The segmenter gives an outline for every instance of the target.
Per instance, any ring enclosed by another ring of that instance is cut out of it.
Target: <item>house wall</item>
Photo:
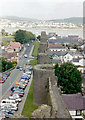
[[[74,57],[69,54],[67,54],[63,57],[64,61],[64,62],[71,61],[73,58]]]
[[[69,111],[70,113],[70,115],[76,115],[76,111]]]

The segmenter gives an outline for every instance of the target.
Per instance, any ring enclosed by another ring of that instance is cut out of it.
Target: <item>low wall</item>
[[[54,118],[68,118],[68,120],[72,120],[72,119],[68,110],[59,92],[56,82],[56,80],[54,80],[54,81],[49,78],[49,92],[51,105],[52,109],[51,113],[52,113],[51,117]]]

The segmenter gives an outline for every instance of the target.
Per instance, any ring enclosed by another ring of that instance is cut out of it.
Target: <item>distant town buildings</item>
[[[68,29],[82,28],[83,28],[83,26],[81,23],[80,25],[71,23],[55,22],[56,21],[52,22],[54,21],[28,21],[30,22],[24,21],[14,21],[6,19],[1,19],[0,22],[0,26],[1,30],[3,28],[56,28],[61,29],[61,28],[66,29],[70,28]]]

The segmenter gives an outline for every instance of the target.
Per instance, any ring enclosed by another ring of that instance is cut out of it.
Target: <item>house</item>
[[[78,69],[80,71],[83,73],[85,72],[85,58],[73,58],[72,62],[75,66],[79,66]]]
[[[48,43],[51,44],[51,43],[58,44],[70,44],[71,45],[78,44],[79,37],[74,35],[75,36],[62,36],[64,37],[59,36],[55,36],[48,38]]]
[[[7,51],[7,53],[20,52],[21,48],[22,48],[21,43],[17,42],[12,42],[12,41],[6,46],[5,51]]]
[[[64,102],[66,105],[72,117],[73,116],[81,116],[81,113],[84,113],[85,115],[85,96],[81,96],[83,95],[80,93],[78,94],[62,94],[62,99],[63,97]]]
[[[48,50],[51,51],[66,51],[67,50],[64,46],[60,45],[53,45],[49,46]]]
[[[68,53],[64,55],[63,58],[63,62],[68,62],[72,61],[73,57],[73,55],[67,52]]]
[[[18,62],[19,57],[18,53],[14,52],[13,53],[9,53],[4,57],[7,58],[8,61],[17,61]]]

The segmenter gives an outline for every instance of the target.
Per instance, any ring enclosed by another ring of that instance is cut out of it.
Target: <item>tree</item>
[[[77,67],[71,63],[69,62],[65,63],[61,64],[61,65],[59,68],[57,64],[55,67],[55,74],[58,78],[58,86],[61,86],[61,90],[65,92],[63,93],[69,94],[73,94],[77,93],[81,91],[81,86],[82,80],[81,73],[78,69],[77,71]]]
[[[78,47],[75,43],[73,47],[73,48],[78,50]]]
[[[17,63],[16,61],[11,62],[6,60],[5,58],[1,57],[0,60],[0,72],[3,72],[15,66]]]
[[[40,42],[40,37],[42,36],[38,35],[37,38]]]
[[[17,32],[16,30],[14,37],[16,42],[20,42],[22,44],[29,42],[30,40],[34,40],[35,39],[35,35],[31,32],[23,30],[18,30]]]
[[[8,36],[8,32],[4,32],[6,31],[3,29],[1,31],[2,36]]]
[[[1,31],[2,36],[5,36],[5,30],[3,28]]]

